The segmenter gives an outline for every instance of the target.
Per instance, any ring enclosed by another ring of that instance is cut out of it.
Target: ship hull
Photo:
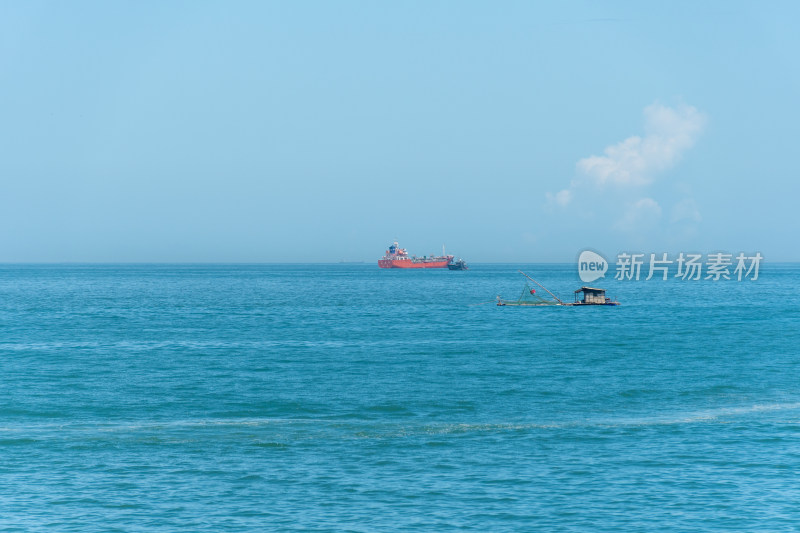
[[[418,268],[447,268],[451,261],[451,259],[446,259],[431,261],[416,261],[409,259],[404,259],[400,260],[396,259],[382,259],[378,260],[378,266],[381,268],[403,268],[407,269]]]

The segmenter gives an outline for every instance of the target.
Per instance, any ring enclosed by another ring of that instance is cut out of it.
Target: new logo
[[[584,250],[580,255],[578,261],[578,271],[581,281],[587,283],[603,277],[608,269],[608,264],[604,257],[594,251],[588,250]]]

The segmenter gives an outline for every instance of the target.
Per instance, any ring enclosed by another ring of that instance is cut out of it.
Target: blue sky
[[[796,149],[800,119],[800,34],[797,30],[798,3],[484,2],[75,2],[0,2],[0,261],[241,261],[250,262],[375,260],[394,238],[417,255],[447,248],[471,261],[572,261],[584,246],[614,254],[619,250],[761,252],[767,261],[800,261],[794,242],[799,229]]]

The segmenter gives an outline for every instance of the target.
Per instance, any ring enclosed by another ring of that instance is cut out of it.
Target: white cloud
[[[670,221],[673,223],[683,222],[696,223],[700,222],[702,218],[695,202],[693,198],[685,198],[672,207]]]
[[[668,169],[678,162],[685,151],[693,146],[706,123],[706,117],[692,106],[684,105],[673,108],[657,104],[652,104],[644,109],[645,133],[643,137],[633,136],[606,148],[603,156],[592,156],[579,160],[577,164],[578,170],[599,185],[613,184],[622,186],[629,185],[645,185],[652,182],[656,174]]]
[[[651,198],[646,197],[638,200],[629,205],[624,216],[614,225],[616,229],[627,231],[632,231],[649,227],[656,223],[660,219],[662,214],[662,210],[658,203]]]
[[[548,203],[557,205],[563,207],[569,204],[572,198],[572,193],[570,189],[565,189],[553,194],[548,192],[546,195]]]
[[[643,109],[644,125],[642,134],[632,136],[605,148],[602,155],[595,155],[581,159],[576,164],[577,175],[567,188],[555,193],[546,193],[548,205],[563,208],[571,204],[581,203],[580,207],[604,205],[606,213],[623,211],[623,215],[612,225],[615,229],[626,232],[639,232],[656,226],[662,219],[662,208],[652,197],[642,197],[651,183],[662,173],[676,165],[687,151],[696,143],[707,122],[706,116],[693,106],[681,105],[671,107],[655,103]],[[702,218],[687,186],[682,194],[686,197],[671,208],[668,221],[685,229],[693,229]],[[624,198],[641,198],[618,208]],[[607,189],[602,198],[598,198],[598,189]]]

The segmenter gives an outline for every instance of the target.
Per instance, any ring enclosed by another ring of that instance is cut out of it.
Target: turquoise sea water
[[[462,530],[487,531],[791,531],[800,529],[800,306],[793,291],[800,280],[800,265],[765,265],[758,281],[596,281],[624,304],[617,308],[515,308],[473,304],[519,295],[526,281],[515,270],[523,268],[564,298],[581,285],[573,265],[471,265],[469,272],[382,270],[366,265],[4,265],[0,276],[0,531],[439,531]]]

